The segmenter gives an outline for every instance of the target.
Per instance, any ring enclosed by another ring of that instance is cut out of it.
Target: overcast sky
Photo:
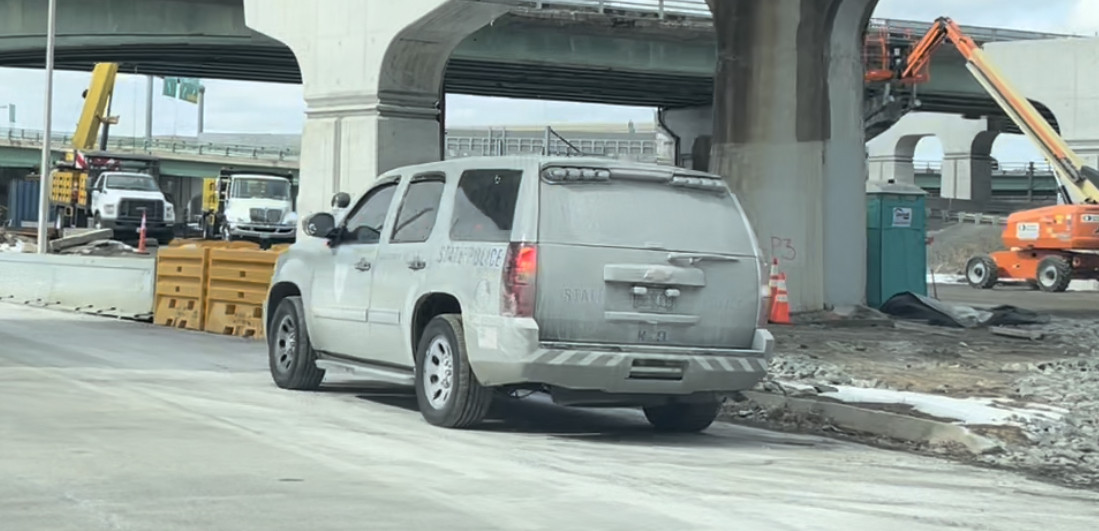
[[[929,21],[947,14],[963,24],[1043,31],[1094,34],[1099,30],[1099,0],[908,0],[881,0],[874,17]],[[248,132],[297,133],[301,131],[304,107],[300,86],[216,80],[205,80],[207,103],[205,128],[212,132]],[[448,125],[532,125],[569,122],[650,122],[653,118],[653,109],[554,102],[515,100],[452,95],[447,98]],[[0,105],[15,103],[18,109],[15,127],[41,129],[44,77],[42,71],[0,68]],[[111,129],[117,134],[140,136],[144,131],[145,77],[122,75],[117,83],[113,114],[121,115],[121,124]],[[196,105],[160,96],[160,81],[156,79],[154,87],[154,134],[194,135],[197,128]],[[53,128],[71,132],[81,107],[80,92],[86,87],[89,74],[77,72],[56,72],[55,77]],[[993,154],[1005,163],[1038,158],[1037,154],[1023,138],[1000,137]],[[941,150],[934,139],[922,142],[917,154],[918,159],[941,159]],[[0,127],[6,127],[7,115],[0,111]]]

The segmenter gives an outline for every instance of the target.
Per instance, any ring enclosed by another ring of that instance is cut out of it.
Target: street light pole
[[[56,36],[55,30],[56,12],[56,0],[48,0],[48,17],[46,63],[46,78],[43,133],[44,135],[40,166],[39,214],[38,219],[38,254],[46,254],[48,250],[48,232],[49,216],[50,178],[51,137],[53,73],[54,67],[54,48]]]

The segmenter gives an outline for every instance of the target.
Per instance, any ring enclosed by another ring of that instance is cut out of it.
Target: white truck
[[[298,217],[293,207],[292,175],[288,173],[245,171],[223,169],[216,179],[208,179],[204,191],[204,234],[206,238],[227,240],[242,239],[291,242],[295,240]]]
[[[114,238],[135,241],[144,216],[146,227],[146,236],[163,244],[170,242],[174,236],[175,211],[172,203],[160,188],[156,178],[159,172],[159,160],[154,157],[97,152],[67,152],[65,160],[59,162],[52,172],[51,203],[57,214],[58,227],[89,227],[114,230]]]

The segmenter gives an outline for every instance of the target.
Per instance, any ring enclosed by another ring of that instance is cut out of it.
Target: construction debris
[[[0,230],[0,253],[33,253],[37,252],[36,240],[32,237],[25,236],[17,232]]]
[[[90,256],[118,256],[138,253],[137,249],[129,245],[119,241],[102,239],[74,247],[67,248],[60,253],[63,254],[76,254]]]
[[[97,230],[92,230],[71,236],[67,236],[50,241],[48,247],[50,252],[58,252],[62,250],[87,244],[93,242],[112,238],[114,233],[113,229],[101,229]]]

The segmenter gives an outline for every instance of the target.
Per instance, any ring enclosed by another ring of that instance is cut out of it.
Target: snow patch
[[[1060,419],[1068,411],[1062,408],[1037,404],[1028,404],[1024,407],[1008,403],[1006,400],[990,398],[954,398],[946,396],[895,390],[862,388],[849,386],[834,386],[835,391],[828,390],[820,392],[818,396],[831,398],[846,403],[896,404],[909,406],[924,414],[943,419],[951,419],[958,425],[989,425],[1020,426],[1039,420],[1051,421]],[[804,390],[813,388],[813,386],[789,381],[778,381],[785,388]]]

